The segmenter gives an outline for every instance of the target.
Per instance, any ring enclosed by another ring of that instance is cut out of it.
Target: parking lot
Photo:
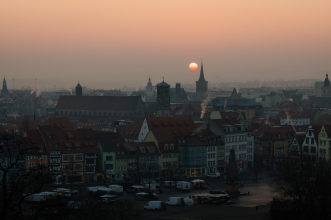
[[[146,201],[137,201],[136,204],[137,209],[141,211],[143,219],[174,219],[178,220],[213,219],[267,219],[268,217],[269,205],[275,193],[272,187],[266,183],[250,183],[239,189],[243,192],[249,192],[249,195],[239,197],[236,203],[230,205],[220,204],[216,205],[202,204],[191,206],[167,206],[166,211],[152,211],[144,210],[143,207]],[[215,184],[211,184],[209,189],[201,190],[193,190],[190,192],[177,192],[174,190],[165,190],[160,194],[158,196],[160,201],[167,201],[168,197],[175,196],[186,197],[193,194],[207,192],[213,189],[221,189],[223,185]]]

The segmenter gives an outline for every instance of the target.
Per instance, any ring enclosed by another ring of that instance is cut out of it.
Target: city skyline
[[[24,1],[14,0],[0,3],[0,25],[2,29],[0,44],[0,74],[9,78],[24,79],[29,78],[48,79],[57,78],[63,81],[56,87],[67,87],[68,82],[82,81],[93,86],[104,83],[117,85],[138,87],[144,85],[150,75],[155,83],[164,77],[171,83],[179,81],[185,84],[193,82],[198,78],[198,71],[193,72],[188,69],[188,63],[204,60],[206,77],[210,81],[215,82],[267,80],[321,79],[324,73],[331,71],[330,37],[331,33],[330,16],[328,12],[331,3],[324,1],[302,1],[294,0],[289,2],[252,0],[248,1],[165,1],[157,2],[146,0],[135,2],[124,1],[118,2],[84,0],[79,2],[73,1]]]

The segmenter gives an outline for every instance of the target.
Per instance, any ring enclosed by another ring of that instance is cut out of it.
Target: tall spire
[[[1,96],[4,96],[8,94],[9,93],[7,87],[6,80],[4,76],[3,80],[3,84],[1,92]]]
[[[201,67],[200,72],[200,76],[198,81],[201,82],[205,82],[206,81],[204,75],[203,65],[203,61],[201,61]]]

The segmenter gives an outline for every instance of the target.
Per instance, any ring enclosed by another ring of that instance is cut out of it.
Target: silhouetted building
[[[78,96],[82,96],[82,85],[81,87],[80,83],[78,83],[75,89],[75,95]]]
[[[145,100],[148,101],[155,101],[156,95],[155,91],[155,87],[152,84],[150,77],[149,78],[148,82],[145,88],[144,94],[145,96]]]
[[[105,118],[113,120],[124,119],[129,119],[144,116],[144,109],[142,101],[140,96],[60,96],[56,108],[56,114],[73,118]]]
[[[329,97],[331,96],[331,89],[329,80],[328,75],[326,72],[326,77],[324,81],[323,87],[321,88],[322,90],[322,96]]]
[[[201,62],[200,76],[198,81],[196,81],[196,95],[198,100],[202,100],[205,99],[208,95],[208,81],[205,80],[203,67],[203,63]]]
[[[4,76],[3,82],[3,86],[1,92],[1,96],[7,96],[9,93],[7,87],[6,80]]]
[[[170,109],[170,85],[163,80],[161,83],[157,84],[157,104],[158,110],[162,112],[163,111],[169,111]]]
[[[176,87],[174,88],[170,88],[170,93],[171,103],[175,102],[176,103],[186,103],[188,100],[187,95],[184,89],[185,88],[182,88],[180,83],[176,83]]]

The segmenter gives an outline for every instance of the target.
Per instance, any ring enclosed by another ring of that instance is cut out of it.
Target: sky
[[[6,76],[9,80],[20,82],[30,82],[32,78],[44,83],[39,87],[72,87],[78,82],[89,87],[109,89],[130,86],[143,87],[150,76],[154,83],[162,81],[162,77],[172,85],[176,82],[194,84],[198,77],[200,71],[190,71],[188,67],[189,63],[203,60],[206,79],[211,83],[254,80],[291,80],[303,78],[323,79],[326,72],[331,72],[331,1],[327,0],[123,0],[119,1],[111,0],[0,0],[0,77]]]

